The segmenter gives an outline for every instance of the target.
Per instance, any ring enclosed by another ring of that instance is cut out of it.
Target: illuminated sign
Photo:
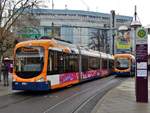
[[[20,52],[27,53],[38,53],[40,51],[36,48],[25,47],[21,47],[23,48],[20,48]]]

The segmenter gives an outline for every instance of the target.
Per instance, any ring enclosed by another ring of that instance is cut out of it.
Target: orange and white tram
[[[75,84],[91,79],[103,77],[108,75],[112,72],[113,62],[113,56],[111,55],[96,51],[90,50],[75,46],[75,45],[67,43],[53,39],[47,39],[43,40],[37,40],[27,41],[21,42],[17,44],[14,50],[14,61],[13,78],[12,89],[15,90],[47,90],[51,89],[60,88],[70,85]]]
[[[123,76],[134,76],[135,74],[135,57],[131,54],[126,54],[128,53],[124,54],[115,54],[114,57],[114,75]]]

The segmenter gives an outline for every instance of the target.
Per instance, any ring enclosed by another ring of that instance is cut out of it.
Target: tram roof
[[[81,49],[81,54],[84,55],[90,56],[93,57],[100,57],[100,53],[99,53],[95,51],[83,49]]]
[[[51,44],[53,45],[48,48],[48,49],[56,51],[64,52],[68,53],[79,54],[79,51],[81,51],[81,54],[84,55],[95,57],[99,57],[113,59],[111,55],[101,52],[92,50],[87,48],[77,46],[77,45],[66,42],[60,40],[50,39],[43,39],[41,40],[33,40],[21,42],[17,44],[17,47],[19,47],[23,45],[27,45],[31,46],[33,43],[33,45],[36,44],[40,44],[44,45],[47,44]]]
[[[108,58],[110,59],[114,59],[113,55],[107,54]]]
[[[134,55],[125,53],[126,54],[115,54],[114,57],[129,57],[133,59],[135,59],[135,56]]]
[[[106,53],[100,52],[101,56],[101,58],[107,58],[108,57]]]

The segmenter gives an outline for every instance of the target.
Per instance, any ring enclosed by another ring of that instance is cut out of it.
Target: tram
[[[114,57],[114,75],[123,76],[134,76],[135,74],[135,57],[133,55],[129,54],[115,54]]]
[[[87,49],[62,41],[54,39],[43,39],[41,40],[34,40],[21,42],[16,45],[14,51],[14,61],[13,76],[12,89],[15,90],[35,90],[39,91],[60,88],[70,85],[76,84],[85,81],[97,78],[108,76],[112,72],[114,61],[114,59],[112,55],[100,52]]]

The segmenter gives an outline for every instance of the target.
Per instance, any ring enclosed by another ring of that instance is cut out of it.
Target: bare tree
[[[31,13],[26,13],[28,14],[24,13],[26,14],[22,14],[18,19],[13,25],[13,28],[18,29],[18,30],[23,28],[26,27],[30,27],[28,26],[32,27],[36,27],[40,25],[40,21],[37,17],[36,19],[36,16]]]
[[[91,49],[101,51],[100,47],[101,43],[101,39],[100,34],[98,29],[97,32],[92,32],[92,36],[90,38],[90,43],[88,44],[90,48]]]
[[[107,31],[103,29],[99,29],[95,32],[92,32],[92,36],[90,38],[90,43],[87,45],[91,48],[89,49],[92,49],[100,51],[106,52],[107,40]]]
[[[10,37],[12,40],[12,38],[14,39],[13,35],[12,31],[12,27],[18,19],[22,14],[26,14],[24,12],[32,11],[30,9],[34,8],[32,7],[36,7],[42,2],[38,0],[0,0],[0,59],[6,51],[11,47],[13,46],[13,39],[11,43],[10,42]]]
[[[37,16],[31,13],[27,13],[29,14],[24,14],[19,17],[17,21],[13,24],[13,31],[15,32],[19,39],[17,40],[28,40],[32,38],[33,39],[37,39],[41,36],[40,33],[39,29],[40,23],[39,17],[38,19]]]

